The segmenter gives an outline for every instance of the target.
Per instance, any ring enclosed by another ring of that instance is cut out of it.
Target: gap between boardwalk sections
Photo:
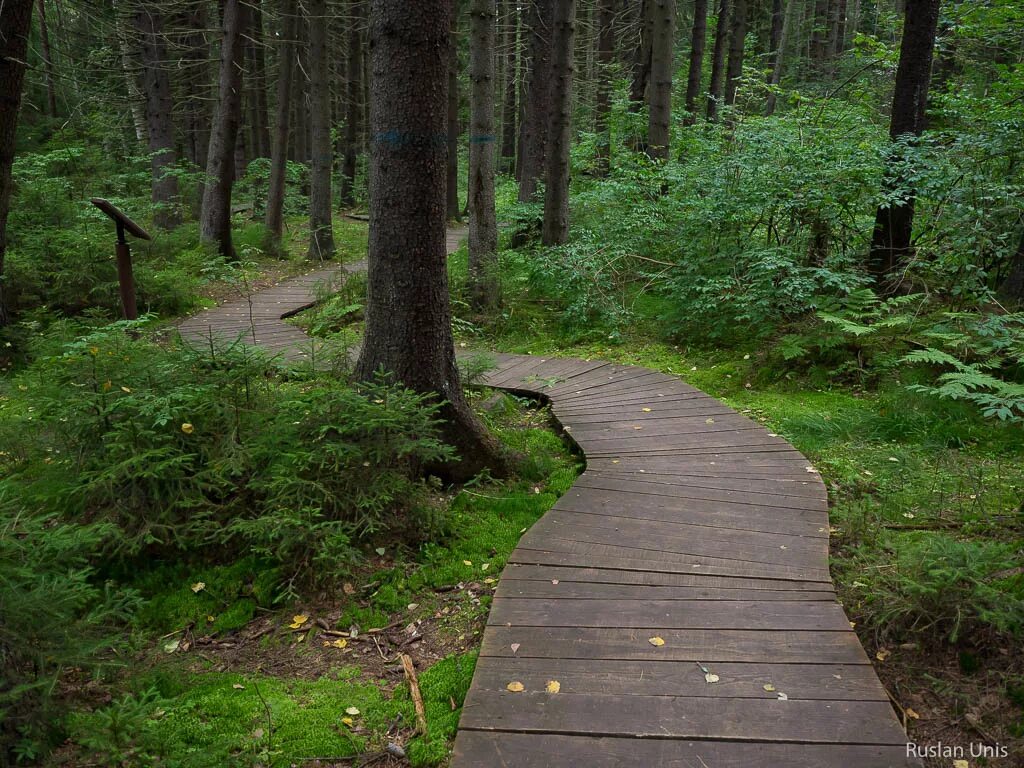
[[[499,581],[455,744],[451,768],[546,768],[640,766],[683,768],[888,768],[920,764],[907,756],[907,738],[871,665],[836,597],[828,572],[828,493],[813,466],[786,441],[675,377],[638,367],[584,360],[498,354],[499,366],[485,380],[492,387],[544,396],[563,427],[586,455],[587,469],[549,511],[524,534]],[[281,319],[311,304],[317,284],[338,277],[343,267],[336,266],[288,281],[189,318],[178,327],[183,339],[197,345],[239,338],[294,360],[309,355],[310,338]],[[452,230],[448,238],[449,253],[456,248],[465,231]]]

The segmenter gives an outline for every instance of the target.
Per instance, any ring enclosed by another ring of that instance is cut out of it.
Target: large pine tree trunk
[[[297,25],[297,0],[283,0],[281,7],[281,35],[278,47],[278,66],[276,116],[273,138],[265,224],[267,229],[268,249],[275,252],[280,251],[280,243],[283,232],[283,209],[286,181],[292,101],[292,91],[294,80],[295,40]]]
[[[513,167],[516,152],[517,122],[517,105],[516,101],[518,60],[518,21],[519,17],[516,0],[504,0],[503,4],[505,11],[502,22],[502,54],[504,58],[504,77],[502,103],[502,122],[501,155],[504,171]]]
[[[728,35],[730,0],[720,0],[718,10],[714,45],[713,49],[711,78],[708,95],[707,110],[707,117],[709,121],[717,120],[719,107],[723,99],[726,67],[726,55],[728,50],[729,34]]]
[[[140,36],[143,82],[143,88],[146,98],[146,114],[149,151],[151,155],[151,196],[155,207],[154,224],[160,228],[171,228],[181,223],[179,207],[177,177],[171,172],[177,161],[177,153],[172,113],[173,106],[164,33],[164,20],[159,3],[145,2],[138,7],[135,16],[135,24]]]
[[[766,101],[765,113],[768,117],[774,113],[777,101],[777,96],[775,89],[780,83],[783,70],[785,50],[789,35],[791,8],[793,4],[783,0],[773,0],[772,22],[770,40],[770,51],[772,58],[772,67],[768,76],[768,84],[770,88]]]
[[[305,0],[309,20],[310,42],[309,49],[311,109],[311,147],[312,153],[310,183],[310,239],[308,258],[316,260],[332,259],[335,251],[332,222],[332,201],[331,180],[333,168],[333,144],[331,140],[331,128],[330,89],[327,44],[328,21],[326,0]]]
[[[447,102],[446,187],[446,216],[452,220],[461,220],[461,210],[459,205],[458,182],[458,141],[460,133],[459,112],[460,104],[459,81],[459,61],[457,41],[458,11],[462,0],[454,0],[451,22],[451,33],[450,57],[448,73]]]
[[[1006,302],[1014,304],[1024,304],[1024,234],[1022,234],[1017,250],[1011,260],[1009,272],[999,287],[998,292],[999,298]]]
[[[349,207],[355,204],[355,187],[358,159],[362,144],[363,122],[363,38],[366,16],[366,0],[352,0],[350,6],[351,24],[349,32],[345,68],[345,148],[342,166],[340,198],[343,206]]]
[[[211,131],[207,164],[207,178],[200,220],[200,232],[202,241],[216,244],[220,253],[227,258],[235,259],[231,233],[231,203],[234,172],[235,151],[241,118],[242,74],[244,63],[244,36],[247,25],[249,7],[246,0],[225,0],[223,8],[218,107]]]
[[[522,203],[532,200],[537,190],[537,181],[544,175],[548,153],[548,125],[552,99],[551,30],[553,26],[553,0],[530,0],[527,10],[528,53],[526,90],[524,96],[525,108],[521,128],[520,179],[518,199]]]
[[[250,79],[250,92],[253,100],[251,126],[252,136],[251,149],[253,157],[268,158],[271,153],[271,144],[269,123],[268,86],[266,68],[264,21],[260,3],[252,3],[251,36],[248,48],[251,75]]]
[[[16,131],[20,107],[32,13],[33,0],[4,0],[0,5],[0,327],[8,325],[10,320],[4,285],[4,261],[6,250],[6,231],[12,191],[12,169],[14,158]]]
[[[40,42],[44,71],[44,75],[47,97],[47,114],[52,118],[58,117],[53,58],[46,13],[45,0],[38,0],[38,7]]]
[[[112,2],[116,16],[115,21],[115,32],[118,40],[121,68],[126,90],[128,105],[131,117],[136,141],[141,145],[145,145],[147,141],[147,128],[145,114],[145,101],[139,86],[137,75],[137,66],[134,60],[127,27],[130,23],[128,18],[129,14],[123,10],[123,2]]]
[[[612,72],[615,53],[615,32],[614,23],[617,0],[598,0],[597,73],[598,80],[595,107],[595,126],[598,138],[597,157],[597,171],[602,174],[607,172],[610,165],[611,148],[609,118],[611,110]]]
[[[815,0],[813,11],[810,47],[810,57],[813,62],[820,67],[824,64],[828,51],[829,14],[830,0]]]
[[[494,118],[495,94],[494,59],[496,9],[495,0],[471,0],[470,13],[470,58],[471,110],[469,144],[469,187],[468,194],[469,216],[469,288],[471,302],[475,308],[482,310],[492,309],[498,304],[497,245],[497,228],[495,204],[495,151]]]
[[[209,85],[208,72],[209,44],[206,36],[207,16],[205,5],[201,0],[193,0],[185,13],[184,25],[186,29],[182,41],[183,52],[182,56],[184,95],[182,106],[186,158],[197,167],[205,167],[208,153],[209,133],[208,105]]]
[[[735,104],[739,80],[742,75],[747,27],[747,0],[734,0],[730,36],[730,42],[724,99],[726,105],[731,106]]]
[[[907,177],[906,151],[924,131],[927,100],[938,19],[940,0],[914,0],[906,3],[903,34],[896,76],[890,126],[892,145],[885,184],[888,191],[903,190],[902,200],[877,209],[869,260],[869,268],[879,282],[889,287],[896,281],[898,269],[911,252],[914,211],[914,192]]]
[[[647,90],[650,79],[652,44],[651,13],[650,3],[654,0],[630,0],[635,3],[639,33],[639,43],[636,47],[632,64],[632,76],[630,84],[629,99],[630,103],[629,108],[631,112],[640,112],[644,104]]]
[[[555,0],[552,26],[550,33],[552,52],[551,106],[549,117],[548,136],[550,144],[545,177],[544,216],[542,230],[542,242],[546,245],[558,245],[567,241],[569,229],[569,199],[573,63],[573,53],[575,33],[576,0]]]
[[[697,103],[701,87],[706,36],[708,0],[695,0],[693,25],[691,35],[691,45],[685,105],[687,116],[685,120],[685,125],[693,125],[696,121],[698,107]]]
[[[405,0],[375,0],[371,3],[370,42],[373,96],[370,111],[371,145],[370,160],[371,190],[365,339],[355,372],[363,379],[372,379],[381,369],[393,375],[396,381],[418,392],[432,393],[443,400],[444,436],[456,449],[460,458],[440,470],[452,480],[467,480],[486,467],[501,475],[510,467],[501,446],[489,435],[474,414],[464,396],[455,359],[446,267],[445,144],[437,140],[447,130],[447,96],[452,0],[421,0],[414,15]]]
[[[649,92],[649,109],[647,153],[651,159],[667,160],[669,156],[672,80],[674,65],[675,19],[676,0],[649,0],[651,19],[651,72]]]

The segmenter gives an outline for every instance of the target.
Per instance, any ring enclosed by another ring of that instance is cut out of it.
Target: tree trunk
[[[331,128],[330,88],[327,44],[328,32],[327,0],[304,0],[307,8],[309,27],[309,52],[311,108],[311,146],[312,152],[310,182],[310,239],[308,258],[315,260],[330,260],[335,252],[332,222],[332,201],[331,180],[333,168]]]
[[[553,27],[553,0],[530,0],[527,11],[528,52],[526,90],[524,97],[525,111],[521,126],[520,180],[518,196],[519,202],[528,202],[533,199],[537,189],[537,182],[545,171],[548,152],[548,127],[552,96],[552,62],[551,31]]]
[[[479,310],[493,309],[498,304],[497,245],[497,228],[495,204],[495,157],[494,112],[495,100],[494,55],[496,8],[495,0],[472,0],[470,10],[470,58],[471,110],[469,145],[469,160],[470,172],[468,198],[469,210],[469,292],[472,305]]]
[[[283,0],[281,7],[281,35],[278,47],[278,60],[276,118],[274,130],[265,224],[267,230],[268,250],[279,254],[283,233],[283,209],[286,181],[292,100],[292,89],[294,80],[295,40],[297,29],[297,0]]]
[[[311,105],[309,97],[309,62],[308,58],[309,44],[309,25],[301,13],[302,3],[300,2],[297,26],[295,56],[296,54],[296,65],[293,72],[295,83],[293,87],[293,101],[294,117],[293,146],[296,162],[308,165],[311,157],[310,148],[311,128],[310,117]]]
[[[248,47],[251,74],[250,81],[250,90],[253,100],[251,127],[253,139],[251,147],[253,157],[270,158],[271,150],[268,98],[267,92],[268,86],[266,70],[265,40],[263,15],[260,3],[253,3],[251,24],[252,32]]]
[[[231,201],[234,176],[234,155],[241,117],[242,71],[244,64],[244,36],[248,20],[248,5],[246,0],[225,0],[223,9],[218,108],[212,125],[207,164],[207,178],[200,221],[200,232],[202,241],[216,244],[220,253],[226,258],[235,259],[231,233]]]
[[[675,19],[676,0],[649,0],[651,19],[651,71],[649,91],[649,108],[647,154],[653,160],[667,160],[669,155],[672,83],[674,64]]]
[[[596,160],[597,172],[603,175],[608,171],[610,165],[611,143],[609,121],[611,106],[612,79],[615,50],[615,33],[614,22],[617,0],[598,0],[597,74],[598,80],[595,107],[595,125],[598,143]]]
[[[184,120],[185,151],[187,159],[196,167],[205,167],[208,153],[209,136],[208,101],[209,88],[208,69],[209,47],[206,35],[207,15],[204,3],[194,0],[186,12],[185,21],[186,30],[182,43],[183,51],[182,60],[185,70],[183,77],[185,92],[184,101],[181,106]],[[203,196],[200,189],[199,200]]]
[[[460,101],[458,72],[459,74],[458,37],[457,32],[459,8],[463,0],[454,0],[452,5],[451,30],[452,41],[449,47],[450,59],[448,73],[447,101],[446,186],[446,214],[449,220],[461,221],[461,210],[459,206],[458,181],[458,139],[460,134],[459,113]]]
[[[846,35],[848,4],[847,0],[835,0],[836,4],[836,12],[833,29],[832,38],[830,45],[830,51],[833,56],[843,53],[846,46]]]
[[[650,4],[654,0],[631,0],[639,3],[640,40],[635,52],[632,68],[632,76],[629,93],[630,111],[636,113],[641,110],[645,102],[645,98],[650,78],[652,46],[651,11]]]
[[[463,394],[454,352],[446,266],[445,145],[436,139],[447,130],[447,89],[450,61],[452,0],[421,0],[414,15],[405,0],[376,0],[371,4],[370,45],[374,97],[370,107],[371,145],[370,161],[371,189],[365,337],[355,374],[368,381],[383,369],[401,384],[421,393],[432,393],[442,400],[443,435],[460,457],[438,470],[453,481],[467,480],[486,468],[499,475],[509,471],[508,457],[475,416]]]
[[[135,15],[135,24],[140,36],[148,138],[148,147],[151,157],[151,194],[154,207],[154,224],[161,229],[171,228],[181,223],[177,177],[171,172],[178,161],[172,113],[173,105],[170,82],[167,70],[167,57],[163,26],[164,19],[159,4],[151,1],[139,5]]]
[[[735,103],[739,80],[742,76],[747,26],[747,0],[734,0],[730,36],[730,41],[725,92],[725,104],[732,107]]]
[[[781,80],[783,70],[785,49],[787,44],[791,22],[790,15],[793,3],[787,3],[787,0],[773,0],[773,6],[771,40],[772,68],[768,76],[769,92],[766,101],[765,114],[770,117],[775,111],[777,100],[776,90]]]
[[[889,134],[893,142],[885,184],[888,192],[904,190],[901,201],[878,207],[869,258],[869,269],[879,282],[891,287],[895,280],[897,271],[911,251],[914,210],[914,191],[907,176],[905,151],[924,130],[927,99],[938,19],[940,0],[916,0],[906,3],[904,27],[896,76]]]
[[[815,0],[812,20],[812,30],[810,48],[810,57],[813,63],[820,67],[825,61],[827,52],[828,42],[830,0]]]
[[[342,166],[341,191],[342,206],[350,207],[355,204],[355,187],[358,159],[361,150],[363,126],[363,74],[362,70],[363,48],[363,38],[366,15],[366,0],[352,0],[351,5],[352,20],[348,38],[348,48],[346,58],[346,90],[345,149]]]
[[[708,0],[695,0],[694,15],[691,37],[691,45],[685,105],[687,115],[684,121],[686,125],[692,125],[696,122],[698,106],[697,101],[701,90],[702,75],[706,35]]]
[[[502,42],[504,61],[504,80],[502,104],[502,129],[501,156],[505,170],[513,167],[516,152],[517,122],[517,106],[516,102],[518,59],[518,14],[516,0],[504,0],[505,12],[504,16]]]
[[[723,98],[726,64],[726,56],[728,49],[729,12],[730,0],[720,0],[717,18],[715,38],[713,51],[712,68],[707,107],[707,117],[709,121],[717,121],[718,109]]]
[[[14,159],[16,132],[21,101],[33,4],[32,0],[4,0],[0,5],[0,87],[0,327],[9,325],[10,317],[5,293],[4,266],[7,239],[6,232],[12,192],[12,168]]]
[[[569,229],[569,198],[573,63],[576,0],[555,0],[552,26],[550,31],[552,54],[551,107],[547,132],[550,144],[546,167],[545,184],[544,216],[542,230],[542,241],[544,245],[558,245],[567,242]]]
[[[1009,272],[999,287],[997,294],[1000,299],[1007,303],[1018,304],[1024,303],[1024,234],[1022,234],[1018,248],[1011,260]]]
[[[40,43],[44,69],[44,75],[47,97],[47,114],[52,118],[58,118],[52,50],[46,16],[45,0],[38,0],[38,7]]]
[[[141,145],[145,145],[147,141],[147,128],[143,96],[139,87],[135,63],[133,61],[127,30],[125,29],[126,19],[119,5],[114,1],[113,6],[116,15],[115,24],[115,30],[119,47],[120,59],[136,141]]]

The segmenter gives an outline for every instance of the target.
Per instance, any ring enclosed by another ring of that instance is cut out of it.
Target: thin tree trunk
[[[798,0],[791,2],[784,0],[774,0],[773,9],[772,40],[772,49],[773,63],[768,79],[769,91],[766,102],[765,115],[770,116],[774,113],[777,103],[777,95],[776,90],[781,80],[783,70],[785,51],[789,36],[793,6]],[[776,26],[776,19],[781,15],[781,22],[778,26],[778,35],[775,34]]]
[[[911,253],[915,197],[911,182],[906,176],[906,149],[912,146],[924,130],[927,99],[938,19],[940,0],[916,0],[906,3],[903,34],[895,84],[889,135],[894,143],[890,152],[886,189],[890,192],[902,190],[901,200],[877,208],[868,267],[878,281],[890,288],[896,280],[896,273]]]
[[[250,91],[253,97],[253,104],[251,125],[253,140],[251,147],[253,156],[265,158],[270,156],[271,150],[268,97],[267,92],[268,86],[266,68],[265,40],[263,15],[260,3],[253,3],[251,7],[253,16],[251,21],[252,33],[248,48],[252,74]]]
[[[0,328],[9,325],[10,317],[5,290],[4,270],[7,224],[12,192],[12,168],[14,159],[16,132],[21,101],[33,4],[32,0],[4,0],[0,5]]]
[[[747,0],[734,0],[730,36],[730,43],[725,91],[725,104],[732,107],[735,103],[739,80],[742,76],[747,28]]]
[[[115,21],[115,29],[119,46],[120,59],[136,141],[141,145],[147,144],[147,129],[143,96],[139,87],[135,65],[132,59],[132,53],[127,32],[125,14],[121,13],[119,5],[115,2],[113,6],[117,17]]]
[[[447,89],[450,61],[452,0],[420,0],[415,14],[409,12],[407,0],[375,0],[371,5],[370,44],[374,96],[369,113],[372,140],[370,159],[371,191],[365,339],[355,371],[362,380],[374,379],[382,369],[411,390],[435,395],[441,403],[443,436],[458,452],[458,459],[437,470],[452,480],[467,480],[486,468],[499,475],[508,473],[508,456],[477,419],[464,396],[455,359],[446,267],[445,144],[435,139],[447,130]]]
[[[273,141],[265,223],[267,231],[268,249],[276,253],[280,252],[283,229],[283,208],[286,182],[292,99],[292,89],[294,81],[295,42],[297,26],[297,0],[283,0],[281,7],[281,37],[278,46],[278,62],[276,118]]]
[[[671,111],[672,79],[674,67],[674,52],[676,0],[649,0],[651,19],[651,73],[649,91],[649,109],[647,154],[653,160],[668,160],[669,154]]]
[[[831,51],[833,56],[843,53],[846,46],[846,35],[848,4],[847,0],[835,0],[837,6],[835,19],[835,23],[833,29],[833,38],[831,42]]]
[[[814,7],[812,19],[812,28],[810,48],[810,57],[813,63],[820,67],[825,62],[828,45],[829,17],[830,0],[816,0]]]
[[[504,80],[502,104],[502,131],[501,154],[504,171],[513,167],[516,152],[517,122],[517,103],[516,98],[518,78],[518,13],[516,0],[504,0],[504,14],[502,44],[504,59]]]
[[[180,224],[177,177],[171,172],[178,159],[177,154],[172,113],[173,105],[163,27],[162,11],[157,3],[147,2],[139,5],[135,15],[135,24],[140,36],[143,83],[146,100],[148,147],[151,157],[151,195],[154,206],[154,224],[163,230]]]
[[[497,228],[495,204],[495,157],[494,113],[495,99],[494,55],[496,11],[495,0],[472,0],[470,10],[470,52],[471,116],[469,142],[469,159],[470,173],[468,197],[469,211],[469,292],[472,305],[478,310],[488,310],[497,306],[499,286],[497,271]]]
[[[551,35],[552,57],[551,107],[548,128],[548,136],[550,143],[545,179],[544,219],[542,229],[542,242],[546,245],[558,245],[567,242],[569,229],[569,197],[573,65],[573,55],[575,32],[576,0],[555,0]]]
[[[361,152],[363,125],[363,38],[366,16],[366,0],[352,0],[350,7],[352,20],[348,38],[348,48],[346,58],[346,89],[345,150],[342,167],[341,190],[342,206],[350,207],[355,204],[355,187],[358,159]]]
[[[332,222],[332,197],[333,145],[331,139],[330,83],[329,78],[327,39],[328,24],[326,0],[304,0],[307,8],[309,25],[309,51],[311,108],[311,147],[312,151],[310,183],[310,239],[308,258],[316,260],[327,260],[332,258],[335,252]]]
[[[463,0],[454,0],[451,21],[452,42],[449,48],[450,56],[448,75],[447,102],[446,185],[446,209],[447,217],[452,220],[461,220],[461,210],[459,206],[458,181],[458,141],[460,133],[459,115],[460,99],[458,74],[459,70],[459,61],[457,39],[458,13]]]
[[[633,70],[629,94],[629,110],[635,113],[641,110],[645,102],[645,98],[650,78],[652,45],[651,13],[650,4],[654,0],[631,0],[639,3],[640,42],[635,51],[632,70]]]
[[[47,113],[52,119],[58,116],[52,51],[46,15],[45,0],[38,0],[38,8],[40,39],[40,43],[44,69],[44,75],[47,97]]]
[[[706,39],[708,0],[695,0],[693,25],[691,35],[691,45],[685,105],[687,115],[684,121],[685,125],[692,125],[696,122],[698,106],[697,102],[701,89],[704,55]]]
[[[200,221],[201,240],[216,244],[220,253],[226,258],[235,259],[231,231],[231,201],[234,176],[234,156],[241,118],[242,70],[244,63],[244,36],[248,20],[248,6],[245,0],[226,0],[223,9],[218,106],[211,133],[207,165],[207,178]]]
[[[598,142],[596,162],[598,174],[606,174],[610,166],[611,144],[609,118],[611,110],[612,73],[615,51],[615,32],[614,23],[617,0],[598,0],[597,75],[598,79],[595,108],[595,124]]]
[[[294,125],[293,142],[296,162],[308,165],[311,157],[310,148],[311,129],[310,116],[311,106],[309,88],[309,63],[308,59],[309,43],[309,25],[301,13],[302,4],[300,3],[296,38],[297,44],[295,49],[296,63],[294,74],[296,82],[293,88]]]
[[[527,64],[528,77],[524,96],[525,112],[522,122],[520,182],[518,197],[519,202],[527,202],[533,199],[537,189],[537,182],[545,171],[548,153],[548,130],[549,116],[552,109],[552,60],[551,31],[553,27],[553,0],[531,0],[527,12],[527,31],[529,38],[529,56]]]
[[[1022,234],[1018,248],[1011,260],[1009,272],[999,287],[997,294],[1001,300],[1010,303],[1017,304],[1024,303],[1024,234]]]
[[[726,65],[726,56],[728,49],[728,40],[730,0],[720,0],[718,12],[712,62],[711,78],[707,106],[707,117],[709,121],[716,121],[720,104],[723,100]]]
[[[207,159],[209,138],[208,99],[209,87],[208,72],[209,44],[206,36],[207,16],[204,2],[194,0],[186,12],[185,23],[187,30],[184,35],[182,62],[185,69],[183,77],[185,93],[182,109],[184,121],[185,153],[189,162],[198,167],[204,167]],[[200,190],[199,199],[203,196]]]

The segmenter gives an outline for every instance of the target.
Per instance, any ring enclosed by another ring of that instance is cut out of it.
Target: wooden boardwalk
[[[906,757],[907,738],[868,659],[836,598],[829,574],[827,492],[816,470],[786,441],[676,378],[643,368],[587,360],[498,355],[499,366],[486,380],[493,387],[542,395],[587,458],[587,468],[570,490],[522,537],[498,583],[472,685],[464,705],[451,767],[549,768],[635,766],[686,768],[888,768],[918,764]],[[336,276],[337,267],[290,281],[191,318],[179,326],[184,339],[203,344],[213,336],[244,339],[293,358],[309,348],[309,339],[280,319],[311,303],[314,284]],[[448,238],[453,249],[461,233]]]

